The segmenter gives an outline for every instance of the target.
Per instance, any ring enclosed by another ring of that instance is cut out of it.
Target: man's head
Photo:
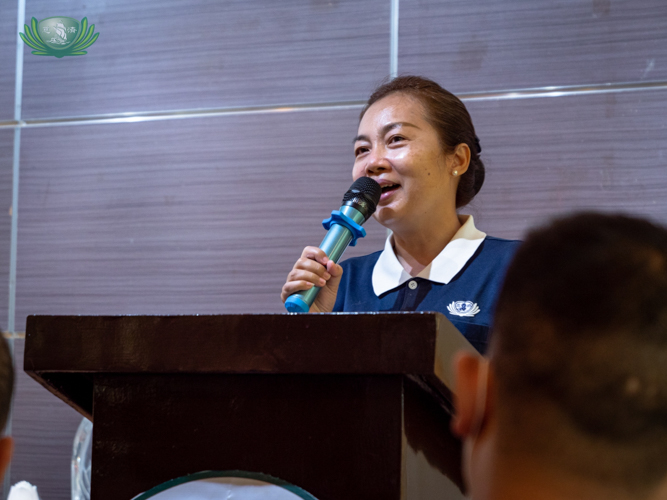
[[[473,408],[471,415],[482,411],[493,437],[493,447],[498,456],[529,457],[562,474],[601,484],[635,498],[647,497],[667,479],[667,231],[644,220],[622,216],[583,214],[561,219],[530,233],[510,266],[497,306],[490,352],[489,402],[483,409]],[[460,363],[459,378],[468,378],[469,391],[479,395],[475,360],[465,359]],[[463,410],[454,427],[464,438],[474,437]],[[461,387],[457,392],[465,406],[466,397]]]
[[[11,355],[7,341],[0,336],[0,436],[4,431],[9,418],[14,384],[14,370]],[[4,437],[0,439],[0,481],[10,461],[13,449],[13,443],[11,437]]]

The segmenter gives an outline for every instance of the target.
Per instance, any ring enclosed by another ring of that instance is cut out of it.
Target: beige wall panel
[[[488,170],[486,183],[471,209],[479,214],[480,226],[491,234],[511,238],[522,237],[525,229],[554,215],[576,210],[624,211],[649,217],[667,223],[667,90],[548,98],[476,102],[468,103],[483,149],[482,155]]]
[[[108,125],[24,129],[21,166],[17,315],[17,328],[22,329],[27,314],[149,314],[282,312],[279,293],[286,276],[306,244],[318,245],[325,234],[320,221],[340,206],[343,194],[351,184],[352,139],[356,133],[358,109],[326,112],[314,111]],[[378,224],[368,224],[370,235],[353,250],[364,254],[382,247],[385,231]]]
[[[79,0],[27,0],[26,16],[40,18],[59,15],[87,17],[101,35],[85,56],[61,58],[33,56],[26,52],[24,70],[23,115],[29,118],[143,111],[169,110],[364,99],[375,82],[386,76],[389,70],[389,3],[384,0],[357,2],[353,0],[327,1],[290,0],[277,2],[269,0],[187,1],[167,0],[90,2]]]
[[[471,2],[458,2],[435,0],[400,0],[399,72],[423,74],[434,78],[446,88],[456,93],[534,87],[667,80],[667,3],[662,0],[571,0],[561,1],[539,0],[483,0]]]

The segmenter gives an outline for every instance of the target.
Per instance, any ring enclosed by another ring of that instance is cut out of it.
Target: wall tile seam
[[[390,49],[389,74],[392,79],[398,75],[398,55],[399,33],[399,0],[390,0]]]
[[[519,100],[535,98],[545,98],[579,96],[603,94],[632,92],[662,90],[667,90],[667,81],[654,81],[650,82],[631,82],[599,84],[568,86],[560,86],[537,88],[531,88],[512,90],[503,90],[464,94],[466,93],[459,93],[455,94],[463,101],[489,101],[512,100]]]
[[[9,341],[12,358],[15,359],[15,339],[21,338],[17,332],[13,332],[15,321],[16,287],[17,260],[18,210],[19,165],[20,155],[20,136],[21,130],[20,126],[15,126],[12,157],[12,210],[10,236],[10,255],[8,284],[8,301],[7,324],[8,329],[11,333],[2,333]],[[17,123],[21,121],[22,113],[23,67],[23,43],[18,33],[25,23],[26,0],[18,0],[17,7],[16,51],[14,119]],[[2,487],[2,498],[7,499],[12,482],[12,466],[10,463],[5,472]],[[14,407],[16,396],[14,396],[10,409],[7,422],[4,431],[6,435],[12,436],[12,430]]]
[[[19,189],[21,138],[21,127],[14,127],[13,151],[12,168],[12,195],[10,237],[10,254],[8,284],[8,295],[7,328],[9,332],[13,331],[15,327],[17,271],[18,247],[18,203]]]
[[[14,112],[14,121],[17,125],[13,127],[14,135],[12,157],[12,203],[10,237],[10,256],[8,281],[7,328],[10,332],[14,330],[15,320],[17,257],[18,213],[18,199],[21,128],[18,124],[22,121],[23,61],[23,43],[18,33],[25,23],[25,0],[18,0],[17,9],[16,53],[15,70],[15,89]],[[5,483],[3,492],[6,496],[7,485]]]
[[[0,121],[0,130],[14,128],[28,128],[98,124],[127,123],[179,119],[278,113],[359,109],[365,105],[366,101],[342,101],[323,103],[275,105],[223,108],[199,108],[188,110],[170,110],[146,112],[127,112],[91,115]],[[667,90],[667,81],[657,81],[653,82],[630,82],[614,84],[603,84],[534,88],[464,93],[456,93],[463,102],[513,100],[533,98],[560,97],[657,90]]]
[[[198,108],[189,110],[142,112],[126,112],[105,114],[51,118],[38,118],[16,121],[0,121],[0,129],[7,128],[30,128],[56,126],[122,123],[133,123],[140,122],[178,119],[263,114],[341,110],[352,109],[361,109],[367,101],[342,101],[333,103],[298,104],[271,106],[220,108]]]

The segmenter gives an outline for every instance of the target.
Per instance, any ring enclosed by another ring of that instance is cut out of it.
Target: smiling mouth
[[[382,189],[382,193],[383,195],[394,191],[400,187],[400,185],[396,184],[392,184],[390,185],[386,185],[381,188]]]

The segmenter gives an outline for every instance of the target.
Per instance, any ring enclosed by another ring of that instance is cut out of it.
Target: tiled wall
[[[424,0],[399,0],[179,1],[4,0],[0,8],[0,285],[0,327],[12,338],[19,376],[11,429],[17,447],[9,481],[27,480],[37,484],[44,500],[69,499],[69,462],[79,415],[22,374],[24,320],[28,314],[73,314],[282,312],[278,290],[304,244],[318,244],[324,234],[318,222],[336,207],[351,181],[352,147],[360,104],[391,69],[430,76],[465,99],[476,125],[488,173],[485,186],[470,208],[482,230],[501,237],[521,237],[526,228],[553,215],[580,208],[632,211],[667,223],[667,4],[662,0],[533,0],[482,0],[471,2]],[[17,18],[87,17],[101,35],[86,56],[57,59],[32,55],[21,41],[17,65]],[[382,247],[384,228],[369,222],[369,237],[349,254],[367,253]]]

